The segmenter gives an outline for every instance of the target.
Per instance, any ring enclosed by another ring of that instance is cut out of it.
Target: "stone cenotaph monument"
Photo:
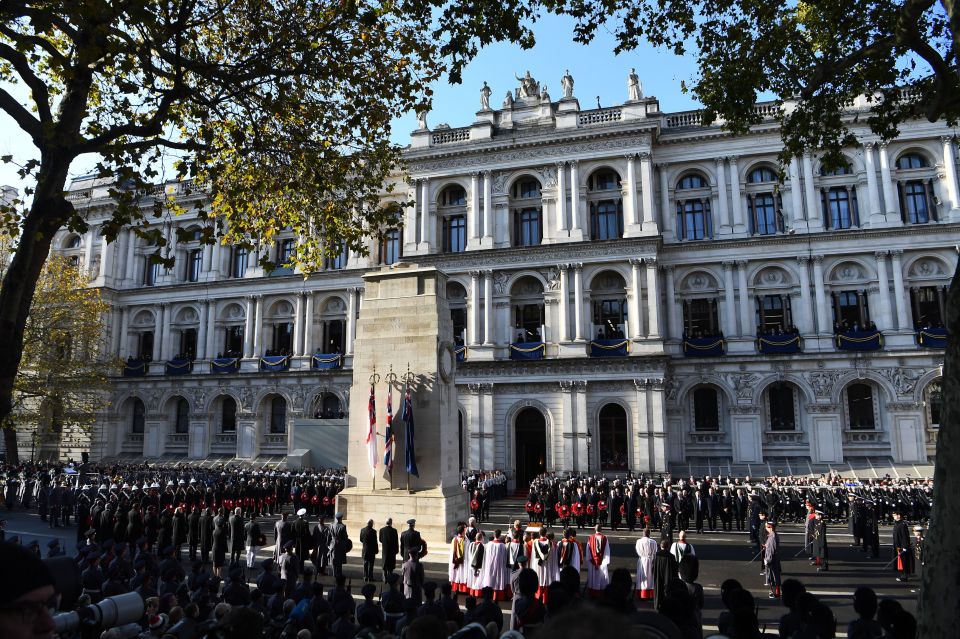
[[[460,484],[453,330],[446,294],[446,275],[433,268],[422,268],[407,263],[363,275],[365,289],[354,341],[353,380],[350,397],[347,476],[345,489],[339,494],[337,506],[354,535],[372,518],[378,528],[391,516],[401,532],[407,519],[416,518],[417,528],[432,550],[447,546],[457,521],[466,520],[468,498]],[[415,424],[414,450],[419,477],[406,473],[406,425],[401,419],[405,381],[409,380]],[[393,431],[395,438],[392,480],[383,466],[388,384],[393,388]],[[368,399],[373,381],[376,406],[377,464],[375,473],[370,468],[367,438],[369,430]]]

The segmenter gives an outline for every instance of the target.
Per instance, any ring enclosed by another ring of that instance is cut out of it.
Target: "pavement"
[[[837,620],[838,637],[846,636],[846,625],[857,616],[852,607],[852,594],[859,585],[874,588],[879,598],[896,598],[906,610],[916,614],[918,579],[905,583],[896,582],[896,571],[890,566],[892,527],[883,525],[880,530],[881,557],[869,561],[859,548],[852,547],[845,523],[829,525],[830,570],[819,574],[803,553],[794,557],[803,547],[803,526],[798,524],[784,524],[780,526],[783,579],[796,578],[832,609]],[[757,602],[759,623],[775,636],[778,620],[785,610],[779,601],[768,599],[759,560],[750,561],[756,554],[746,532],[717,531],[700,534],[688,532],[688,538],[700,560],[699,582],[705,591],[703,618],[705,635],[716,630],[716,621],[723,607],[720,597],[720,584],[728,578],[736,579],[753,594]],[[69,554],[76,548],[76,527],[51,528],[39,519],[36,510],[8,512],[2,509],[0,518],[5,520],[7,538],[18,533],[23,544],[37,538],[46,556],[46,543],[53,538],[60,539]],[[640,533],[604,530],[611,542],[611,570],[622,567],[635,574],[636,564],[635,543]],[[523,499],[507,499],[492,503],[489,521],[480,522],[481,528],[507,530],[516,518],[526,523]],[[359,558],[359,526],[346,521],[354,546],[344,572],[356,586],[353,591],[358,594],[362,578],[362,563]],[[446,581],[448,547],[431,550],[423,560],[427,580]],[[261,520],[265,532],[272,538],[273,517]],[[259,549],[258,560],[272,555],[274,547],[270,545]],[[399,512],[393,520],[404,521],[409,515]],[[578,537],[583,542],[590,532],[584,529]],[[332,582],[332,577],[327,576],[320,579],[326,586]],[[587,578],[584,569],[582,582]]]

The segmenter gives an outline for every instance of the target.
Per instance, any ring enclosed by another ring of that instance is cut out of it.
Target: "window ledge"
[[[696,431],[689,434],[691,442],[699,444],[707,444],[724,443],[726,440],[726,433],[719,431]]]
[[[780,431],[768,430],[764,432],[764,442],[770,444],[801,444],[805,442],[805,433],[801,431]]]
[[[844,443],[881,443],[885,441],[884,432],[879,430],[855,429],[847,429],[843,431]]]

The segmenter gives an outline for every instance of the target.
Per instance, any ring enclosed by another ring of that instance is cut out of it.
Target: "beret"
[[[0,543],[0,566],[4,567],[5,574],[18,576],[18,579],[0,579],[0,606],[14,602],[25,594],[42,587],[54,584],[54,579],[49,569],[35,554],[16,544]]]

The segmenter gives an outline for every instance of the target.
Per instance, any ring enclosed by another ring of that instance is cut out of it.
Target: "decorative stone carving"
[[[753,397],[754,387],[759,377],[753,374],[748,373],[746,374],[741,374],[729,375],[729,379],[735,390],[735,393],[738,400],[748,400]]]
[[[541,273],[547,281],[549,290],[559,290],[560,286],[561,274],[559,269],[555,267],[551,267],[541,272]]]
[[[515,100],[523,99],[538,98],[540,91],[540,84],[533,78],[528,70],[523,78],[516,76],[515,77],[520,84],[515,91]]]
[[[503,172],[497,172],[493,177],[493,179],[491,187],[494,194],[505,194],[507,174]]]
[[[680,383],[673,377],[665,377],[663,388],[664,390],[664,395],[667,401],[676,401]]]
[[[488,85],[485,80],[482,87],[480,91],[481,101],[481,111],[490,111],[490,104],[489,100],[492,93],[492,89]]]
[[[922,369],[915,369],[899,367],[892,368],[882,369],[879,372],[892,383],[898,395],[904,396],[912,394],[920,377],[925,373]]]
[[[557,168],[554,166],[547,166],[540,170],[540,174],[542,178],[542,183],[544,188],[555,188],[557,185]]]
[[[200,410],[204,406],[206,402],[206,389],[199,387],[192,388],[193,406],[195,412]]]
[[[239,389],[238,394],[242,409],[249,411],[254,409],[253,403],[255,398],[255,393],[253,389],[249,387]]]
[[[815,371],[807,374],[807,378],[814,392],[815,396],[825,398],[829,398],[832,394],[833,388],[840,375],[840,371]]]

